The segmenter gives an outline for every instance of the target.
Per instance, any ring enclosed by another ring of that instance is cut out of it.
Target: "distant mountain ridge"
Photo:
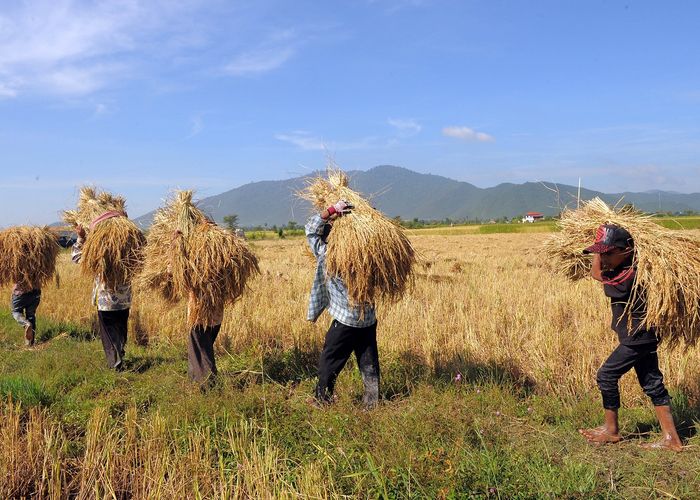
[[[518,217],[529,211],[535,211],[550,215],[558,214],[561,207],[575,203],[577,187],[568,185],[530,182],[522,184],[504,183],[490,188],[480,188],[469,183],[431,174],[418,173],[402,167],[383,165],[364,171],[348,171],[351,187],[369,198],[376,207],[390,217],[399,216],[404,219],[442,220],[448,218],[455,220],[486,220],[505,217]],[[238,222],[242,227],[284,225],[291,221],[302,224],[311,212],[311,206],[296,195],[317,172],[309,175],[285,180],[253,182],[201,200],[198,205],[218,222],[222,222],[225,215],[238,214]],[[609,203],[631,203],[641,210],[649,212],[664,211],[677,212],[691,210],[700,211],[700,193],[689,194],[655,191],[640,193],[603,193],[582,188],[581,199],[591,199],[597,195]],[[144,229],[150,225],[154,211],[135,219]]]

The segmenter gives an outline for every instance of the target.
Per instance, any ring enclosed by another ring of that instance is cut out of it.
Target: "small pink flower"
[[[533,409],[532,407],[528,407],[527,410],[528,413],[530,413],[534,410]]]
[[[459,372],[458,372],[455,377],[454,380],[456,382],[460,382],[462,379],[462,374]]]
[[[476,389],[476,393],[479,394],[481,393],[481,390],[480,389]]]
[[[495,414],[497,416],[501,416],[501,412],[500,411],[496,411]]]

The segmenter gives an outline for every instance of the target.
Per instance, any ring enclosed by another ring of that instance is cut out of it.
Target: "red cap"
[[[624,249],[633,246],[633,241],[631,235],[622,227],[611,224],[600,225],[596,232],[595,240],[594,244],[584,249],[582,253],[595,253],[599,254],[608,252],[616,248],[620,248]]]

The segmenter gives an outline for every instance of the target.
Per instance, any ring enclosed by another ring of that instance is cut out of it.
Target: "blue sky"
[[[467,181],[483,187],[505,182],[543,180],[575,184],[580,175],[586,187],[608,191],[663,189],[687,192],[700,191],[700,6],[698,2],[365,0],[320,2],[316,1],[130,0],[95,2],[59,0],[1,0],[0,17],[0,225],[57,221],[59,210],[74,205],[78,186],[88,182],[126,195],[132,217],[157,207],[173,188],[194,188],[204,197],[253,181],[294,177],[324,166],[328,153],[344,169],[367,169],[379,164],[392,164]]]

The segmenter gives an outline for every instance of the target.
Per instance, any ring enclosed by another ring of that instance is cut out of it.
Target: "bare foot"
[[[646,450],[664,450],[668,451],[681,452],[683,448],[682,444],[679,440],[675,440],[668,436],[661,440],[655,442],[647,443],[643,443],[638,446]]]
[[[622,439],[619,433],[612,433],[604,426],[588,429],[579,429],[579,433],[585,437],[589,443],[595,444],[614,443],[618,443]]]
[[[25,345],[28,346],[32,346],[34,343],[35,338],[34,331],[30,323],[29,325],[25,326]]]

